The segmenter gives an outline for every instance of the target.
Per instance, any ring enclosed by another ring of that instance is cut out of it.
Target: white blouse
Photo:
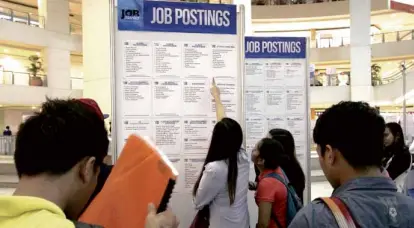
[[[249,156],[245,150],[241,149],[239,152],[238,161],[238,173],[235,198],[233,205],[230,205],[230,201],[227,186],[228,165],[226,161],[217,161],[209,163],[206,166],[196,195],[194,199],[194,203],[197,210],[201,210],[206,205],[210,205],[210,227],[215,228],[249,228],[249,218],[247,197],[248,189],[250,162]]]

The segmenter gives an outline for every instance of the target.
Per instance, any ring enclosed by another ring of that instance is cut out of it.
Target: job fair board
[[[130,1],[119,1],[118,10],[118,31],[116,37],[116,67],[116,75],[115,80],[117,85],[116,96],[116,108],[118,123],[118,151],[122,150],[124,140],[131,134],[137,134],[149,137],[171,160],[179,172],[179,178],[174,190],[175,193],[190,194],[201,170],[207,153],[213,128],[216,122],[215,106],[210,91],[213,78],[220,89],[222,102],[228,116],[241,122],[241,95],[240,39],[237,33],[236,7],[231,5],[197,4],[143,1],[139,6],[130,5]]]

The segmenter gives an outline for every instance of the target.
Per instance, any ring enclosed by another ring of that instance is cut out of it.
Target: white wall
[[[320,3],[310,4],[288,5],[276,5],[256,6],[252,6],[252,16],[253,20],[260,19],[283,19],[300,18],[321,17],[325,17],[341,15],[349,15],[349,1],[344,1],[342,2],[338,2]],[[371,0],[372,11],[384,10],[388,10],[388,0]]]
[[[82,98],[82,90],[60,89],[51,88],[45,87],[27,86],[9,85],[0,85],[0,104],[4,104],[15,105],[17,104],[22,105],[28,105],[30,106],[35,105],[39,105],[45,101],[46,101],[46,97],[57,98]]]
[[[4,130],[5,126],[9,126],[14,135],[17,131],[19,126],[23,119],[24,114],[25,115],[29,115],[33,114],[33,110],[29,109],[23,109],[3,108],[5,109],[0,109],[0,130]]]
[[[0,40],[4,40],[13,43],[22,43],[34,46],[47,47],[52,47],[58,49],[69,50],[69,51],[81,53],[82,51],[82,37],[78,35],[71,35],[58,33],[39,28],[13,22],[5,20],[0,20]]]

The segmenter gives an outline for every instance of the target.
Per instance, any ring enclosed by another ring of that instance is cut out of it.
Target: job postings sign
[[[245,37],[245,58],[274,58],[293,59],[297,58],[306,59],[306,38],[278,37]]]
[[[209,4],[202,4],[171,2],[129,0],[119,0],[118,5],[118,30],[141,31],[166,32],[197,33],[234,34],[237,34],[237,13],[235,5]]]

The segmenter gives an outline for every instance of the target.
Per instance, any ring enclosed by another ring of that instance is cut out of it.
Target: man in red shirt
[[[268,138],[264,138],[258,143],[252,154],[252,159],[255,164],[260,170],[260,177],[259,175],[255,199],[259,209],[258,221],[257,228],[283,228],[287,227],[286,215],[287,211],[287,200],[288,194],[286,186],[281,182],[275,178],[268,177],[269,174],[275,173],[281,177],[286,179],[285,175],[280,167],[280,163],[285,159],[282,145],[277,141]]]

